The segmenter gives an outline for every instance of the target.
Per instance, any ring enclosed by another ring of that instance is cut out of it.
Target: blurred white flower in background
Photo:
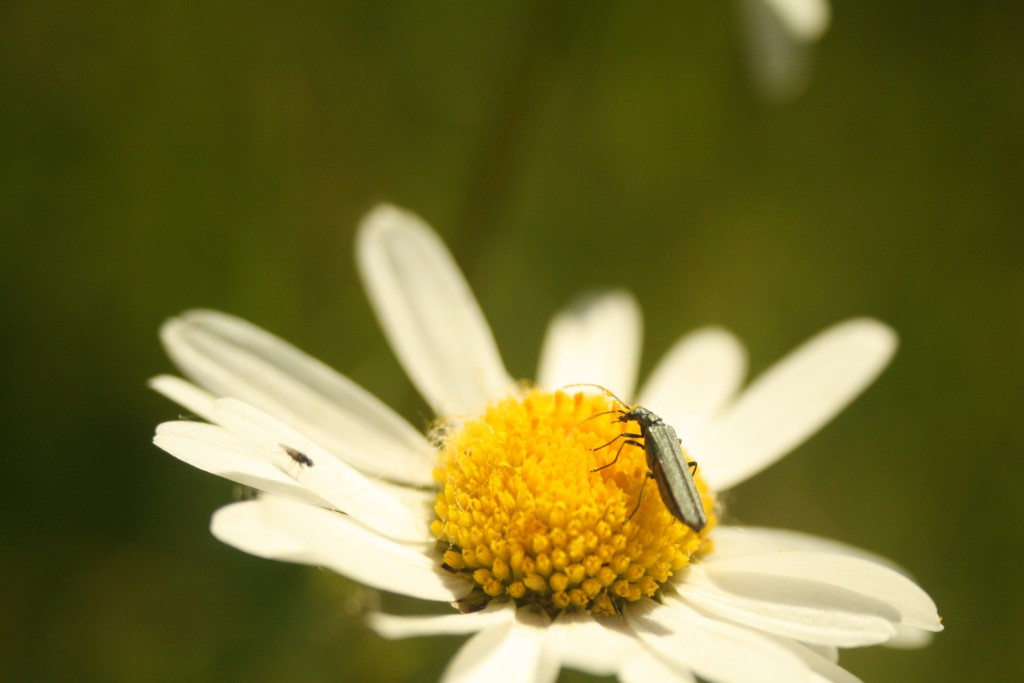
[[[744,34],[745,55],[754,86],[765,100],[777,103],[788,102],[803,92],[811,77],[814,47],[828,29],[831,15],[829,0],[739,0],[741,28]]]

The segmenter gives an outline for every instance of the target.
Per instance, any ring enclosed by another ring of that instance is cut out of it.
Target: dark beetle
[[[620,439],[624,439],[612,461],[594,470],[599,471],[617,462],[622,449],[628,444],[643,448],[646,456],[648,468],[647,477],[656,480],[662,500],[672,515],[695,532],[701,531],[707,525],[707,518],[702,501],[692,475],[698,463],[686,459],[681,447],[681,442],[674,428],[666,423],[657,415],[647,408],[637,406],[626,410],[612,411],[619,413],[618,422],[636,422],[640,433],[624,432],[607,443],[593,450],[605,448]],[[638,510],[642,499],[643,489],[642,485],[636,506],[630,516]],[[611,392],[594,384],[623,405],[627,405]]]

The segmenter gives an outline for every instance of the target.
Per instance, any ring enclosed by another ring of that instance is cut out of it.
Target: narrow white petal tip
[[[897,625],[897,634],[890,640],[883,644],[887,647],[898,649],[917,649],[922,648],[930,644],[934,637],[934,633],[943,630],[943,628],[940,622],[940,628],[930,631],[913,628],[901,625]]]
[[[842,345],[844,354],[851,359],[858,359],[863,377],[863,388],[867,387],[889,365],[897,350],[899,343],[898,336],[894,329],[879,320],[867,316],[849,319],[826,329],[807,342],[806,348],[815,342],[828,341],[837,346]]]
[[[178,382],[183,381],[178,378],[171,375],[158,375],[147,380],[147,386],[151,389],[164,396],[174,401],[173,394]]]
[[[223,319],[233,319],[231,316],[211,309],[187,309],[177,316],[170,318],[164,322],[160,329],[159,336],[165,345],[172,345],[179,342],[182,334],[186,332],[188,327],[203,323],[208,320]]]
[[[359,226],[359,237],[363,238],[373,232],[377,232],[393,230],[430,230],[424,222],[418,215],[388,203],[381,203],[369,211],[361,220]]]
[[[189,382],[178,377],[167,375],[160,375],[149,380],[148,384],[150,388],[206,420],[210,419],[215,398],[212,394]]]
[[[868,317],[857,317],[840,323],[821,334],[827,334],[831,332],[837,332],[841,330],[852,336],[859,335],[866,347],[877,349],[879,357],[888,361],[895,352],[898,346],[898,335],[890,326],[874,318]]]

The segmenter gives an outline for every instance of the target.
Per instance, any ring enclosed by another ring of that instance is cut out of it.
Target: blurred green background
[[[216,542],[207,531],[210,513],[236,495],[231,484],[188,468],[150,445],[153,428],[180,410],[146,389],[146,378],[172,369],[155,336],[162,320],[189,307],[215,307],[246,317],[341,369],[420,425],[430,416],[387,350],[353,270],[352,239],[357,219],[378,200],[389,200],[417,211],[443,234],[476,290],[514,375],[532,377],[546,320],[579,290],[612,284],[634,291],[645,308],[645,372],[680,333],[709,322],[731,327],[748,343],[755,373],[818,330],[850,315],[873,314],[897,328],[903,344],[893,366],[862,399],[807,445],[727,497],[735,520],[820,533],[883,553],[910,568],[939,605],[948,629],[927,649],[907,653],[878,648],[843,653],[842,663],[867,681],[1016,680],[1024,671],[1020,561],[1024,531],[1024,248],[1024,13],[1019,2],[842,1],[817,55],[814,81],[803,97],[783,107],[763,104],[745,76],[733,3],[430,3],[7,2],[0,5],[0,199],[3,385],[0,593],[0,681],[277,681],[434,680],[460,642],[452,637],[391,643],[365,632],[357,613],[381,598],[327,572],[252,558]],[[415,606],[384,596],[386,606],[409,611]]]

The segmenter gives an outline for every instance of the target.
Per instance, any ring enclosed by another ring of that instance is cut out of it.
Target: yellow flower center
[[[698,534],[673,517],[660,498],[657,483],[647,481],[648,465],[643,449],[626,443],[614,465],[594,471],[612,461],[623,439],[615,439],[625,431],[637,432],[635,424],[617,422],[619,405],[604,395],[532,391],[523,398],[510,398],[490,406],[483,415],[444,437],[436,479],[442,489],[436,500],[432,532],[449,548],[444,554],[445,568],[470,575],[482,593],[476,607],[490,599],[508,596],[520,605],[538,604],[553,613],[573,606],[606,615],[617,612],[619,603],[652,596],[673,573],[687,566],[693,557],[710,549],[707,533],[715,526],[714,499],[698,471],[694,476],[709,523]]]

